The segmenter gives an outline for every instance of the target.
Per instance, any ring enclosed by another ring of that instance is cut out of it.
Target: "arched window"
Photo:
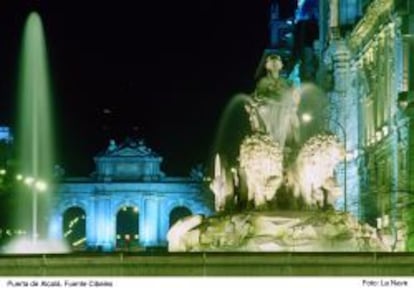
[[[63,233],[64,238],[73,250],[81,250],[85,249],[86,241],[86,213],[82,208],[78,207],[70,207],[64,212],[63,217]]]
[[[179,207],[175,207],[170,213],[170,215],[169,219],[170,219],[169,223],[169,227],[172,227],[178,220],[188,216],[192,215],[192,212],[187,207],[181,206],[177,206]]]
[[[137,207],[129,206],[124,206],[119,209],[116,218],[116,245],[117,249],[125,250],[129,250],[138,247],[139,239],[139,212]]]

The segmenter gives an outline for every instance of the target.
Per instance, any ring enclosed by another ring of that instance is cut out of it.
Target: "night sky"
[[[230,0],[126,1],[41,1],[0,0],[0,124],[14,126],[14,116],[18,59],[24,22],[29,12],[35,9],[41,15],[46,33],[56,115],[58,161],[66,170],[69,175],[87,176],[93,169],[93,156],[106,147],[109,139],[114,138],[119,142],[127,136],[136,136],[145,139],[146,143],[164,158],[163,170],[169,175],[187,175],[191,167],[200,162],[205,163],[212,147],[220,117],[232,95],[241,92],[251,92],[255,86],[254,74],[263,51],[268,43],[268,1],[249,0],[245,1]]]

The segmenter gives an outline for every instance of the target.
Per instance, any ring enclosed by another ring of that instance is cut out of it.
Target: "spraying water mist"
[[[18,87],[17,150],[21,184],[18,187],[20,209],[15,214],[16,224],[28,231],[31,236],[31,241],[19,239],[10,244],[5,250],[10,253],[40,253],[51,252],[47,250],[55,246],[46,242],[48,209],[53,175],[54,151],[52,127],[51,107],[50,103],[51,97],[46,46],[41,17],[33,11],[27,19],[24,27],[19,72]]]

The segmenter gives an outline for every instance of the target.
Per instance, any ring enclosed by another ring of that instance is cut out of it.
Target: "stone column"
[[[407,245],[408,251],[414,251],[414,205],[412,204],[414,199],[414,136],[414,103],[410,103],[405,112],[409,119],[408,132],[408,140],[407,163],[407,183],[408,193],[406,201],[404,204],[404,208],[405,221],[408,228],[407,241]]]
[[[399,118],[398,103],[398,94],[401,90],[402,84],[402,80],[400,76],[402,72],[402,41],[399,24],[394,20],[389,26],[390,42],[389,40],[390,50],[390,75],[391,77],[389,90],[391,94],[389,100],[390,106],[391,140],[392,144],[392,189],[393,189],[391,197],[391,220],[390,224],[394,234],[397,234],[396,222],[401,220],[401,213],[397,207],[400,193],[399,188],[399,184],[401,176],[399,173],[399,151],[398,122]]]
[[[154,195],[149,195],[144,198],[144,216],[143,214],[144,221],[141,234],[142,235],[141,241],[144,246],[156,246],[160,245],[159,226],[160,221],[159,202],[159,198]]]
[[[169,210],[167,210],[168,204],[168,203],[167,199],[163,198],[164,199],[160,199],[160,210],[159,225],[160,229],[159,230],[160,232],[159,237],[160,245],[165,246],[168,244],[167,238],[167,234],[169,230]]]
[[[86,214],[86,220],[85,225],[86,225],[85,229],[86,237],[86,246],[90,249],[96,249],[97,245],[97,238],[96,221],[97,217],[95,211],[96,211],[95,206],[95,197],[91,196],[91,199],[88,201],[88,205],[85,212]]]
[[[329,19],[329,27],[332,28],[337,28],[339,25],[339,10],[338,12],[339,6],[339,1],[337,0],[330,0],[329,9],[330,18]]]
[[[348,140],[353,138],[347,136],[351,136],[349,127],[351,120],[355,122],[356,118],[348,119],[346,118],[352,98],[347,95],[350,91],[350,52],[344,39],[336,39],[331,42],[331,47],[333,71],[334,82],[333,89],[329,95],[329,106],[330,104],[329,119],[327,122],[330,131],[335,131],[335,133],[344,144],[347,151],[352,147]],[[338,209],[342,209],[347,210],[348,204],[348,200],[345,206],[345,199],[349,193],[347,185],[348,183],[348,170],[347,163],[344,162],[338,166],[336,177],[342,188],[343,193],[346,193],[342,199],[338,201],[337,205],[339,205]]]
[[[63,211],[59,211],[59,209],[54,209],[54,210],[51,214],[50,220],[49,221],[48,234],[48,238],[54,240],[63,240]]]
[[[111,202],[111,198],[106,195],[100,195],[96,197],[94,211],[93,219],[87,220],[87,225],[89,224],[90,229],[88,229],[91,234],[91,238],[95,240],[95,247],[104,251],[110,251],[114,250],[115,246],[115,222],[114,224],[115,215],[112,215]]]
[[[339,0],[330,0],[329,5],[329,25],[330,39],[337,39],[340,37],[339,28]]]

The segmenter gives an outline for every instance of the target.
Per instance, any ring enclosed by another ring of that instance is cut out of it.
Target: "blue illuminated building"
[[[204,189],[202,175],[195,173],[188,177],[167,177],[161,170],[162,157],[144,145],[143,141],[137,141],[128,139],[121,145],[117,145],[112,140],[107,149],[95,156],[96,171],[90,178],[73,178],[65,179],[59,186],[53,203],[52,214],[49,230],[50,237],[57,239],[73,239],[70,244],[92,250],[112,251],[127,244],[133,247],[140,247],[167,246],[166,235],[171,225],[180,217],[195,214],[211,215],[214,201],[211,193],[208,189]],[[85,236],[77,235],[78,239],[69,237],[71,233],[75,233],[75,222],[84,232]],[[66,219],[69,211],[79,211],[78,216],[71,219]]]
[[[0,126],[0,141],[2,141],[7,143],[11,143],[13,140],[13,136],[12,136],[10,128],[6,126]]]

